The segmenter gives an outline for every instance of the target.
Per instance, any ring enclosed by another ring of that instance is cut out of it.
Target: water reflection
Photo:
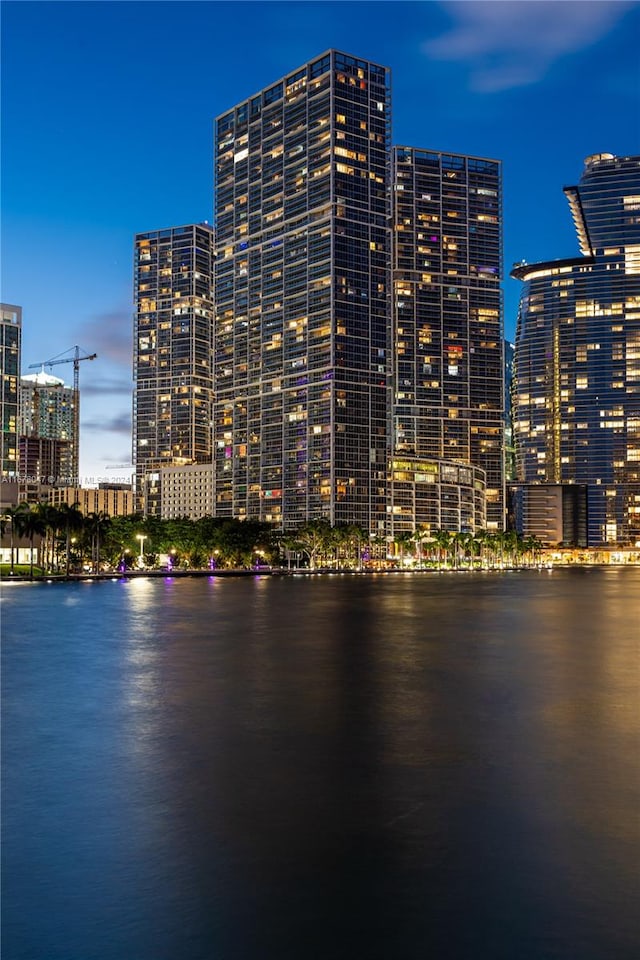
[[[416,957],[590,960],[636,956],[640,715],[637,646],[640,570],[605,570],[513,575],[150,580],[98,584],[90,592],[73,585],[8,594],[5,681],[5,949],[11,957],[76,958],[201,958]],[[10,630],[21,623],[22,644]]]

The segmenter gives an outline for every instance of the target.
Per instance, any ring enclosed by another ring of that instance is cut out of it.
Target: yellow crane
[[[79,483],[79,362],[86,360],[93,360],[97,358],[97,353],[81,355],[80,347],[76,345],[73,349],[73,355],[65,357],[61,354],[49,360],[29,365],[29,369],[49,367],[60,364],[73,363],[73,380],[74,402],[72,452],[71,461],[75,484]]]

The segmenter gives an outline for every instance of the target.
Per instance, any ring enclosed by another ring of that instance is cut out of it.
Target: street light
[[[143,547],[145,539],[147,539],[148,535],[140,534],[136,535],[136,537],[140,542],[140,553],[138,563],[139,567],[143,568],[144,564],[143,551]]]

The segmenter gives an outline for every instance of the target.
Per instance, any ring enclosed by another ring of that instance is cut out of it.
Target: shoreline
[[[300,568],[295,569],[277,568],[252,569],[234,568],[215,570],[204,569],[171,571],[159,570],[112,571],[99,573],[47,574],[39,575],[17,574],[2,577],[0,581],[2,585],[14,583],[56,583],[133,580],[142,578],[161,579],[261,577],[347,576],[368,577],[374,576],[489,573],[494,574],[516,573],[524,571],[549,572],[560,569],[621,568],[640,566],[634,563],[618,563],[604,562],[576,563],[544,564],[495,568],[440,568],[434,567],[414,569],[346,570],[320,568],[316,569]]]

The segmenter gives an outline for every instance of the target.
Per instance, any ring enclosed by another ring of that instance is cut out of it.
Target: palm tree
[[[407,546],[414,546],[414,531],[403,531],[395,535],[394,539],[394,543],[399,549],[401,567],[404,566],[404,562],[405,550]]]
[[[529,566],[536,564],[539,553],[542,547],[542,543],[535,535],[531,535],[524,539],[522,546],[525,556],[528,557]]]
[[[34,553],[34,539],[36,535],[41,535],[45,533],[45,526],[44,521],[37,507],[34,509],[29,508],[22,512],[20,520],[20,530],[21,534],[29,538],[30,544],[30,578],[33,579],[33,571],[34,563],[33,559]]]
[[[438,548],[438,566],[440,569],[442,565],[443,555],[446,556],[450,551],[452,544],[452,534],[446,530],[435,530],[432,535],[432,539],[436,544]]]
[[[424,558],[423,553],[424,544],[430,540],[430,533],[427,527],[423,525],[418,525],[412,535],[412,541],[415,547],[416,553],[416,560],[419,567],[422,567]]]
[[[107,513],[100,511],[87,514],[85,521],[85,526],[91,538],[91,550],[93,562],[94,573],[99,573],[100,557],[100,549],[101,535],[106,534],[111,523],[111,519]]]
[[[357,570],[362,570],[362,544],[367,538],[367,534],[363,527],[355,523],[338,524],[334,529],[334,543],[337,548],[344,548],[341,552],[343,557],[349,561],[352,555]]]
[[[41,534],[44,538],[44,543],[42,548],[43,560],[42,566],[46,570],[53,568],[54,548],[54,536],[59,527],[59,513],[57,508],[44,501],[42,501],[29,508],[36,513],[42,526]],[[24,505],[29,509],[28,505]]]
[[[22,503],[16,506],[6,509],[3,519],[3,534],[4,532],[4,525],[6,521],[10,521],[10,573],[13,577],[15,566],[15,535],[21,536],[21,524],[25,511],[26,504]]]
[[[65,533],[65,575],[69,577],[70,567],[70,554],[71,532],[77,532],[81,530],[84,524],[84,517],[79,508],[79,503],[75,502],[72,506],[63,502],[58,509],[58,520]]]

